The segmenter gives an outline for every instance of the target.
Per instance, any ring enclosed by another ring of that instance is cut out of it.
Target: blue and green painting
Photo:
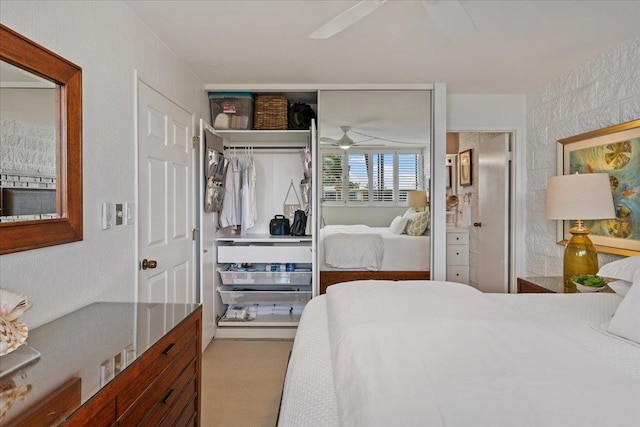
[[[640,240],[640,138],[628,140],[573,151],[569,153],[570,173],[609,173],[610,182],[617,219],[585,221],[585,226],[589,228],[593,235],[636,240]],[[599,203],[595,199],[593,203]]]

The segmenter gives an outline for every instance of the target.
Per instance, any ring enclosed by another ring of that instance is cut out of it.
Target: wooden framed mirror
[[[52,103],[54,111],[53,138],[55,142],[55,164],[53,175],[55,182],[55,212],[47,216],[31,217],[0,215],[0,255],[82,240],[83,236],[82,144],[82,69],[76,65],[19,34],[0,23],[0,62],[8,67],[19,69],[49,84],[53,89],[54,97]],[[2,191],[13,192],[18,189],[36,188],[39,184],[34,184],[32,176],[21,180],[19,176],[13,183],[8,183],[13,174],[2,171]],[[12,156],[11,143],[3,148],[3,157],[8,158]]]

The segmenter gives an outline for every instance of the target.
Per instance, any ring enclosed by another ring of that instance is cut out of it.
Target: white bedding
[[[430,236],[411,236],[404,234],[399,235],[390,231],[389,227],[369,227],[365,225],[330,225],[320,229],[320,270],[324,271],[351,270],[394,271],[428,271],[430,263]],[[381,243],[372,248],[363,246],[357,239],[363,239],[358,235],[374,236],[375,241]],[[373,258],[371,254],[372,250],[381,256],[381,262],[371,263],[359,262],[357,258],[365,256],[367,261]],[[338,235],[348,245],[335,245],[330,241]],[[331,236],[328,245],[327,236]],[[366,255],[362,255],[363,247]]]
[[[328,296],[315,298],[308,304],[300,324],[287,375],[280,417],[280,426],[314,425],[326,426],[347,425],[602,425],[638,425],[640,421],[640,347],[602,333],[596,326],[608,320],[621,300],[614,294],[487,295],[462,285],[427,282],[396,282],[390,285],[370,281],[331,287]],[[346,302],[346,306],[326,304],[333,296]],[[385,335],[397,345],[379,341]],[[359,304],[349,303],[355,295]],[[459,337],[452,339],[454,329]],[[330,330],[338,333],[330,338]],[[308,383],[306,391],[299,388]],[[330,328],[326,318],[332,319]]]

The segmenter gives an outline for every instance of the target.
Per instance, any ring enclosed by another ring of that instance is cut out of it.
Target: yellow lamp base
[[[563,277],[564,281],[565,293],[577,293],[576,285],[571,282],[571,277],[577,275],[597,274],[598,270],[598,266],[597,251],[591,240],[588,238],[589,230],[585,228],[571,228],[570,231],[572,237],[566,246],[564,253],[564,273]]]

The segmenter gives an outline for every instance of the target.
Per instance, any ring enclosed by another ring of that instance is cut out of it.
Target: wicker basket
[[[257,130],[284,130],[288,129],[288,101],[286,97],[282,96],[256,96],[254,108],[254,128]]]

